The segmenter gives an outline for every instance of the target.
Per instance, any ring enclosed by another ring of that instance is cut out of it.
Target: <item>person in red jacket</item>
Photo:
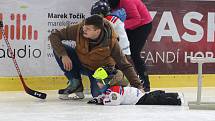
[[[147,8],[144,3],[140,0],[108,0],[109,3],[112,10],[118,9],[120,8],[124,8],[127,14],[125,22],[124,22],[127,35],[130,42],[130,45],[131,57],[134,63],[135,68],[139,76],[142,81],[145,92],[150,91],[150,84],[147,72],[146,71],[145,62],[141,59],[140,54],[141,51],[145,44],[146,40],[152,29],[152,18]]]

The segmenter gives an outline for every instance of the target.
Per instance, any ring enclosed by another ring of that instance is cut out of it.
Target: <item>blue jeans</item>
[[[94,72],[94,71],[88,69],[82,66],[82,65],[76,53],[75,49],[67,45],[64,45],[65,48],[69,57],[72,61],[72,70],[69,71],[65,70],[61,59],[57,56],[56,55],[54,51],[55,58],[62,71],[63,71],[65,76],[66,76],[69,81],[73,81],[71,80],[76,79],[82,81],[81,76],[81,74],[85,75],[89,77],[90,83],[91,93],[93,97],[96,97],[101,94],[99,91],[99,87],[98,87],[96,79],[92,77],[92,76]]]

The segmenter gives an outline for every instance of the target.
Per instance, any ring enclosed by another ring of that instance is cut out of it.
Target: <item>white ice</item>
[[[46,101],[38,99],[26,94],[24,91],[16,92],[0,92],[0,121],[215,121],[215,110],[189,110],[187,103],[187,101],[192,101],[196,100],[196,88],[173,88],[169,89],[164,89],[168,92],[184,92],[185,104],[182,106],[163,106],[137,105],[139,106],[133,105],[107,106],[87,104],[86,102],[92,97],[88,94],[84,100],[78,100],[74,101],[70,100],[65,101],[58,99],[57,91],[42,91],[48,94]],[[203,101],[215,101],[215,88],[207,88],[203,90]]]

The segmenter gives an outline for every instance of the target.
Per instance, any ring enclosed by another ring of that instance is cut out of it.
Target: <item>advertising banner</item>
[[[153,30],[150,35],[144,49],[141,54],[142,57],[147,64],[149,74],[191,74],[197,72],[197,68],[196,64],[190,63],[190,57],[215,57],[215,6],[215,1],[197,1],[175,0],[144,0],[144,1],[149,9],[151,14],[153,18]],[[210,74],[215,72],[214,64],[206,64],[203,67],[203,72]]]
[[[0,2],[0,20],[3,20],[4,24],[4,32],[10,43],[22,73],[26,76],[36,76],[63,75],[55,60],[53,53],[48,37],[53,29],[59,29],[64,27],[70,24],[74,24],[81,21],[89,15],[92,2],[93,1],[79,0],[20,0],[5,0]],[[16,76],[17,74],[10,55],[5,42],[2,35],[2,32],[0,32],[0,76]]]
[[[215,1],[195,1],[173,0],[143,0],[146,4],[153,18],[153,30],[150,35],[142,52],[141,51],[141,56],[146,63],[149,74],[191,74],[197,72],[197,65],[190,63],[190,56],[215,57],[215,7]],[[60,29],[70,24],[74,24],[81,21],[90,15],[90,8],[94,0],[2,0],[0,3],[0,20],[3,20],[4,24],[4,32],[10,43],[22,73],[26,76],[52,76],[63,75],[55,60],[51,46],[48,37],[53,29]],[[1,32],[0,33],[0,76],[17,76],[16,71]],[[206,64],[204,71],[204,73],[215,73],[214,64]],[[74,44],[71,42],[65,41],[68,44]]]

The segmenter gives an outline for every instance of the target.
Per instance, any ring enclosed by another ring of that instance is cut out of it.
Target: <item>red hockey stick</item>
[[[3,23],[4,22],[0,21],[0,28],[5,41],[8,49],[10,53],[14,64],[16,68],[16,70],[18,74],[24,88],[26,92],[27,93],[32,96],[42,99],[45,99],[47,95],[47,94],[33,90],[28,87],[25,82],[22,75],[19,67],[15,58],[15,56],[13,52],[9,42],[6,36],[5,35],[3,28]]]

